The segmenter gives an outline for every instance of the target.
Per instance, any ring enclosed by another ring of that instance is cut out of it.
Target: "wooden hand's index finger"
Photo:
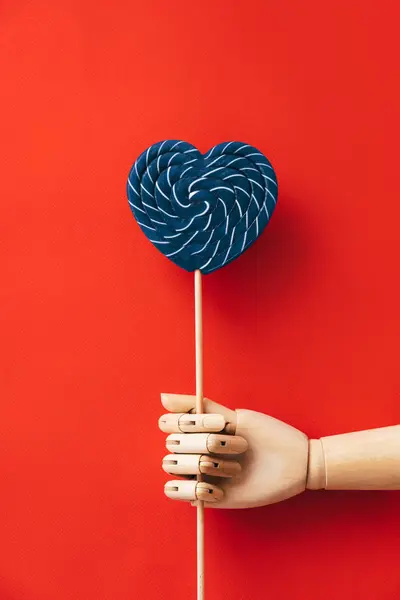
[[[177,433],[222,432],[224,429],[226,424],[225,419],[222,414],[202,414],[180,413],[168,413],[160,417],[159,422],[159,426],[162,431],[166,433]]]
[[[161,396],[161,401],[165,409],[173,413],[184,413],[194,410],[196,403],[196,396],[192,395],[172,394],[163,393]],[[221,414],[225,419],[226,422],[225,433],[235,433],[237,420],[236,412],[226,407],[204,397],[204,413]]]

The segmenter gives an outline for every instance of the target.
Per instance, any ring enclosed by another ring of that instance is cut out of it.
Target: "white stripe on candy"
[[[134,208],[139,211],[145,214],[147,214],[146,211],[141,208],[137,206],[129,199],[128,200],[129,204]]]
[[[132,184],[128,176],[128,183],[130,187],[139,198],[140,196],[140,195]]]
[[[217,252],[218,248],[220,244],[220,241],[218,241],[215,249],[213,254],[209,260],[203,265],[199,268],[201,269],[199,270],[204,269],[208,266],[215,256]]]

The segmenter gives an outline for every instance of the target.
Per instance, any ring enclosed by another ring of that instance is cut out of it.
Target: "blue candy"
[[[269,221],[277,203],[277,179],[273,168],[265,156],[254,147],[240,142],[227,142],[216,145],[203,156],[193,145],[183,141],[167,140],[153,145],[140,155],[130,171],[127,184],[127,192],[129,204],[135,218],[147,238],[166,256],[176,264],[188,271],[200,270],[204,274],[210,273],[232,261],[245,251],[260,235]]]

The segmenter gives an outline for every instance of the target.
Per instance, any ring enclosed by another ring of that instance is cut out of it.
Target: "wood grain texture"
[[[307,485],[308,489],[345,490],[400,490],[400,425],[375,429],[323,437],[319,440],[310,440],[310,458]]]
[[[242,467],[241,473],[231,479],[224,482],[224,497],[213,506],[217,508],[250,508],[279,502],[302,492],[306,486],[308,454],[308,440],[306,435],[292,426],[270,416],[254,411],[241,409],[237,411],[237,421],[236,434],[246,439],[249,444],[249,448],[244,454],[235,457],[240,463]]]

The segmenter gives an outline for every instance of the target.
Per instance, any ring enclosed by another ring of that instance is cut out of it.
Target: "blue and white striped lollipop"
[[[265,156],[251,145],[240,142],[227,142],[216,145],[203,156],[193,145],[183,141],[168,140],[152,145],[137,158],[129,174],[127,185],[128,201],[135,218],[147,238],[166,256],[176,264],[188,271],[200,270],[204,274],[210,273],[229,263],[249,248],[263,231],[275,209],[277,198],[277,180],[273,167]]]
[[[127,186],[128,201],[135,218],[145,235],[161,252],[179,266],[195,273],[196,388],[196,413],[203,413],[202,284],[202,274],[210,273],[229,263],[245,251],[263,231],[275,209],[277,198],[277,182],[275,172],[266,157],[254,147],[240,142],[229,142],[218,144],[203,156],[193,145],[183,141],[167,140],[151,146],[138,157],[129,174]],[[196,481],[185,482],[187,500],[187,485],[191,486],[192,500],[197,500],[197,514],[198,600],[204,600],[204,504],[199,495],[206,487],[208,499],[217,491],[214,485],[202,481],[200,474]],[[165,491],[170,496],[179,497],[181,481],[171,481],[166,484]]]

